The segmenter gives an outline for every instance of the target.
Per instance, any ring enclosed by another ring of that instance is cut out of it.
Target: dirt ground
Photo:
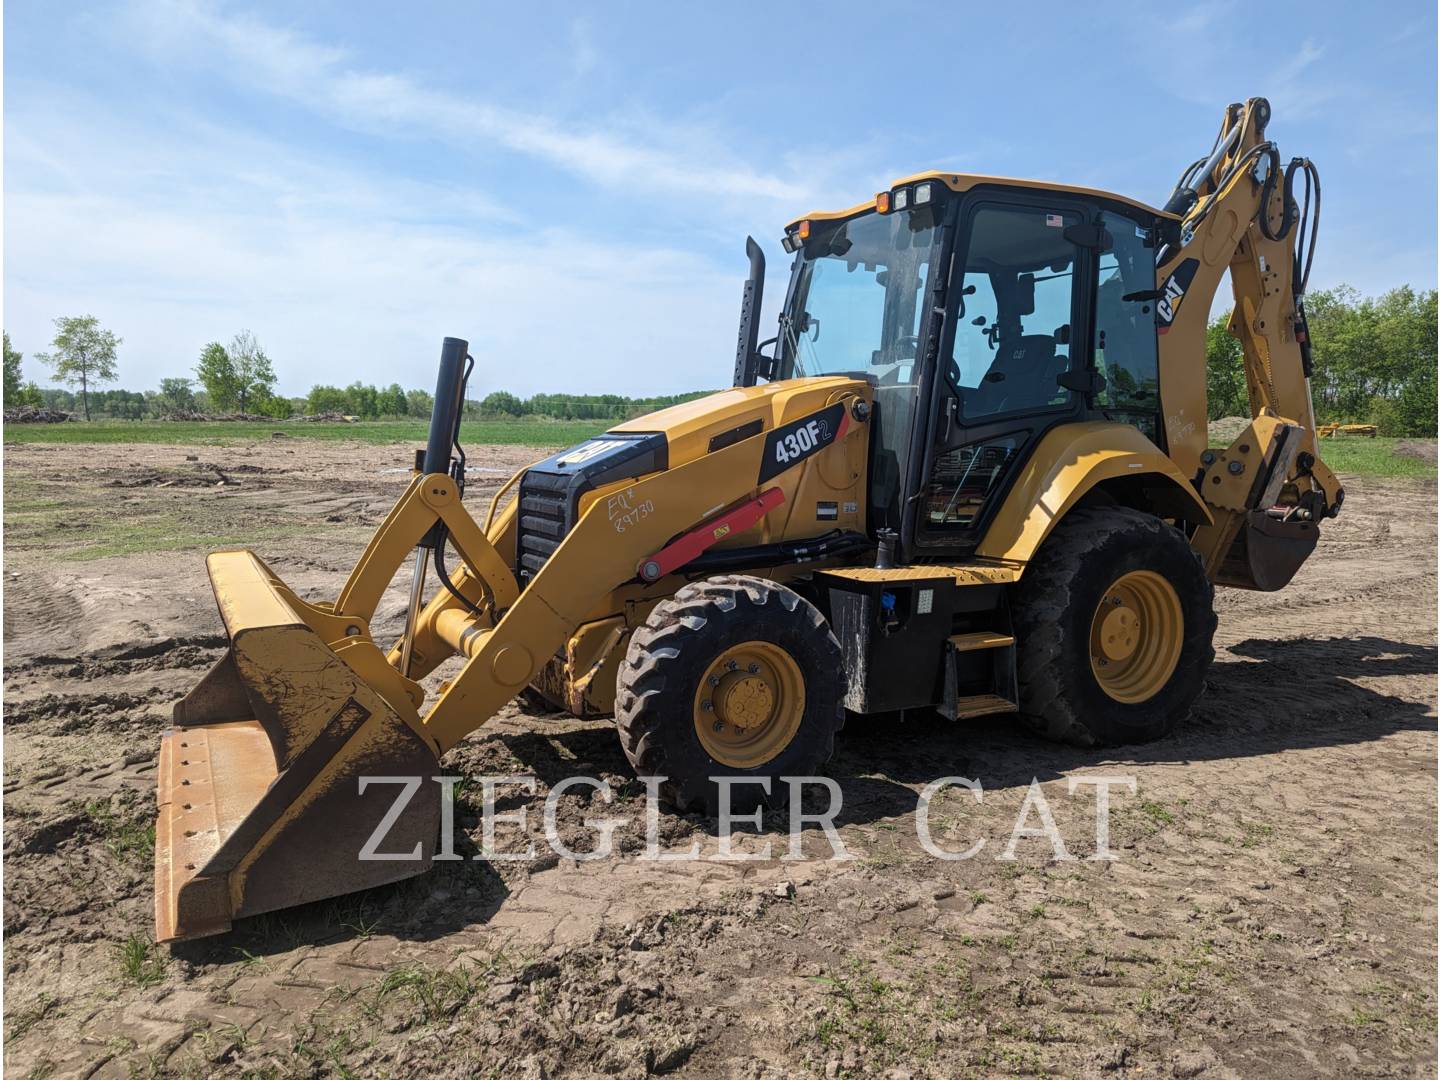
[[[573,773],[608,779],[617,794],[611,806],[572,791],[558,803],[561,836],[586,848],[585,817],[629,817],[610,859],[451,863],[414,881],[239,923],[231,934],[171,949],[151,945],[153,789],[158,741],[172,705],[220,654],[224,638],[203,570],[203,549],[248,541],[302,594],[331,598],[403,482],[409,449],[285,440],[237,448],[8,446],[5,450],[4,751],[5,1066],[12,1076],[638,1076],[661,1072],[701,1077],[1086,1075],[1203,1077],[1434,1076],[1436,1045],[1436,503],[1433,483],[1347,478],[1347,507],[1293,586],[1278,596],[1220,592],[1219,654],[1197,712],[1172,739],[1124,752],[1088,752],[1037,742],[1004,717],[950,724],[930,714],[850,721],[829,769],[845,796],[838,831],[852,859],[783,861],[784,830],[743,841],[743,851],[770,839],[776,858],[755,862],[645,862],[643,798],[608,722],[559,721],[512,706],[447,757],[452,773],[537,776],[536,795],[503,800],[501,810],[527,806],[535,836],[548,786]],[[921,848],[914,814],[921,787],[948,774],[980,779],[983,802],[962,789],[937,799],[930,819],[936,842],[955,852],[987,839],[978,857],[943,862]],[[1020,839],[1013,862],[1002,855],[1033,777],[1076,861],[1055,861],[1044,837]],[[1134,777],[1137,791],[1111,790],[1111,861],[1097,861],[1094,786],[1066,791],[1071,777]],[[536,451],[472,449],[472,508]],[[715,849],[714,822],[663,815],[662,847]],[[381,613],[395,629],[404,599],[395,587]],[[458,824],[475,835],[479,812],[465,795]],[[811,830],[807,854],[829,850]]]

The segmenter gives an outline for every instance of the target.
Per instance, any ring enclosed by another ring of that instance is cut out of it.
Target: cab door
[[[1083,419],[1086,405],[1082,379],[1088,364],[1095,248],[1083,243],[1093,232],[1096,210],[1082,202],[1042,192],[1002,193],[980,196],[964,210],[958,233],[948,299],[947,332],[937,368],[934,421],[923,473],[917,478],[912,547],[916,555],[939,554],[974,546],[1031,446],[1050,426]]]

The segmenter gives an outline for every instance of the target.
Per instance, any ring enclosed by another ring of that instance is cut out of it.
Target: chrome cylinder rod
[[[401,652],[400,672],[406,677],[410,677],[412,651],[421,604],[430,551],[429,547],[422,545],[417,548]]]

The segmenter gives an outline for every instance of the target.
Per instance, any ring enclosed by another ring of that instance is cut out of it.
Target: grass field
[[[4,442],[8,443],[106,444],[121,443],[153,443],[195,445],[222,445],[270,439],[275,431],[294,438],[354,440],[377,444],[409,442],[423,444],[429,425],[422,421],[376,421],[351,423],[292,423],[125,421],[108,420],[85,423],[5,425]],[[1414,453],[1426,440],[1339,438],[1323,440],[1321,454],[1335,472],[1387,477],[1436,477],[1436,463]],[[592,436],[611,426],[605,421],[556,421],[531,419],[468,421],[462,425],[461,442],[474,445],[567,446]],[[1413,452],[1398,452],[1402,444]]]
[[[1413,440],[1389,438],[1354,438],[1339,437],[1320,441],[1320,455],[1333,472],[1373,476],[1433,478],[1437,475],[1434,449],[1436,440]],[[1429,460],[1425,460],[1416,451],[1428,444],[1430,451]],[[1413,452],[1403,454],[1396,449],[1402,445]]]
[[[53,424],[6,424],[3,433],[5,443],[103,444],[138,443],[201,445],[222,445],[270,439],[276,431],[293,438],[354,440],[377,444],[408,442],[424,444],[428,431],[428,421],[372,421],[352,423],[242,422],[126,421],[106,420]],[[555,421],[534,419],[510,421],[467,421],[462,424],[461,440],[463,444],[486,445],[563,446],[583,440],[612,426],[606,421]]]

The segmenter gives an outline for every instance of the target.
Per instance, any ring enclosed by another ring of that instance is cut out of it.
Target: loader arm
[[[670,539],[700,523],[720,499],[729,504],[754,495],[764,440],[755,436],[726,448],[630,483],[621,493],[628,506],[650,505],[654,510],[620,531],[611,519],[612,499],[596,499],[509,610],[491,628],[487,619],[443,600],[433,614],[435,634],[453,651],[468,658],[464,669],[450,684],[422,723],[438,752],[444,752],[482,724],[533,679],[543,665],[593,612],[599,602],[623,583],[636,578],[643,562],[666,546]]]
[[[769,428],[757,419],[738,426],[721,415],[716,436],[697,435],[703,454],[638,458],[635,475],[596,486],[569,531],[523,586],[515,573],[517,499],[497,516],[493,500],[483,528],[462,505],[462,474],[450,458],[464,382],[458,378],[465,343],[448,338],[439,383],[451,386],[450,404],[432,417],[433,452],[377,530],[333,603],[305,601],[249,551],[220,552],[209,558],[210,577],[231,645],[209,674],[175,708],[175,726],[161,740],[156,856],[156,934],[162,942],[223,932],[238,918],[401,879],[429,869],[442,817],[440,757],[518,694],[608,595],[632,582],[659,582],[723,539],[754,528],[766,536],[766,515],[787,510],[786,485],[820,467],[819,452],[866,437],[859,422],[864,383],[842,379],[789,394],[802,407],[821,407],[774,427],[785,406],[775,404]],[[372,639],[369,626],[386,588],[413,553],[422,588],[427,556],[440,568],[447,545],[459,555],[460,569],[422,610],[415,585],[404,639],[386,653]],[[776,433],[838,420],[808,452],[762,469]],[[419,679],[454,654],[465,664],[426,714]],[[612,432],[602,446],[665,446],[666,434]],[[586,444],[556,456],[561,463],[591,461]],[[757,390],[731,404],[755,416]]]
[[[1165,209],[1180,216],[1158,260],[1156,297],[1162,410],[1169,454],[1184,475],[1193,478],[1215,519],[1192,537],[1210,577],[1221,584],[1270,591],[1286,584],[1316,544],[1319,520],[1336,515],[1345,495],[1337,479],[1319,458],[1309,379],[1311,366],[1302,295],[1315,233],[1292,197],[1295,180],[1315,176],[1308,160],[1295,159],[1282,171],[1277,147],[1264,136],[1271,108],[1264,98],[1229,106],[1212,154],[1186,171]],[[1209,448],[1204,337],[1212,300],[1228,269],[1235,303],[1228,329],[1242,344],[1252,424],[1222,451]],[[1313,210],[1318,216],[1318,180]]]

